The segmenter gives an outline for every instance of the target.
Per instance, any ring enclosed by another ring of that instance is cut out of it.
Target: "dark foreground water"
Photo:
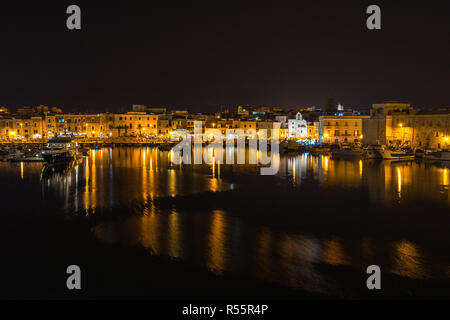
[[[309,155],[281,156],[279,173],[275,176],[263,177],[259,175],[259,167],[248,165],[172,165],[170,152],[161,152],[156,149],[118,148],[94,151],[63,172],[42,176],[42,163],[0,163],[0,188],[2,205],[22,211],[48,203],[56,204],[57,208],[51,215],[69,217],[82,215],[90,221],[91,231],[98,239],[107,244],[121,244],[131,248],[140,245],[156,256],[168,256],[200,269],[207,269],[216,274],[231,273],[313,293],[344,297],[356,297],[366,283],[352,283],[353,275],[365,277],[365,269],[372,264],[379,265],[387,279],[401,279],[394,285],[400,296],[414,297],[423,293],[421,287],[429,283],[438,284],[441,297],[450,297],[450,227],[449,164],[442,163],[335,160],[325,156],[316,157]]]

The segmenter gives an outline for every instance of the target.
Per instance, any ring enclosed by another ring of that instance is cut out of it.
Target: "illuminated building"
[[[369,116],[364,116],[354,115],[344,116],[326,115],[319,118],[319,136],[321,140],[325,143],[337,143],[335,144],[360,142],[363,138],[363,119],[369,119]]]
[[[301,113],[297,113],[295,119],[289,119],[288,122],[288,138],[295,139],[303,139],[307,138],[308,133],[307,130],[307,121],[303,119],[302,115]]]
[[[450,109],[430,110],[417,110],[410,106],[412,105],[392,102],[381,104],[375,104],[372,109],[372,115],[370,119],[365,120],[364,129],[365,143],[370,144],[379,144],[391,146],[397,146],[401,145],[416,148],[433,149],[438,150],[442,149],[447,150],[449,147],[450,125]]]

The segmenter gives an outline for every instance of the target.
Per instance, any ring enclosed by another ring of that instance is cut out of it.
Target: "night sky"
[[[320,1],[298,1],[296,7],[259,5],[247,6],[237,5],[200,7],[176,5],[160,7],[139,1],[103,2],[57,1],[30,5],[24,2],[11,6],[2,3],[0,17],[1,50],[0,105],[14,108],[25,105],[61,106],[66,111],[124,111],[130,109],[132,104],[143,104],[155,107],[188,108],[194,111],[213,112],[221,105],[247,104],[284,107],[323,106],[328,96],[333,96],[337,102],[353,107],[364,107],[387,100],[398,100],[412,103],[418,107],[441,107],[450,105],[450,0],[410,1]],[[371,4],[379,4],[382,10],[382,31],[369,31],[366,27],[366,7]],[[75,3],[82,8],[82,31],[69,31],[66,27],[66,7]]]

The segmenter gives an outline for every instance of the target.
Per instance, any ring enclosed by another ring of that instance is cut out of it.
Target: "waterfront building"
[[[308,123],[307,128],[307,138],[308,140],[316,142],[319,141],[319,123],[318,121],[314,121],[316,122]]]
[[[288,122],[288,138],[295,139],[306,139],[308,135],[307,126],[307,121],[303,119],[302,115],[301,113],[297,113],[295,119],[289,119]]]
[[[371,118],[369,116],[351,115],[327,115],[319,117],[319,137],[321,141],[325,143],[336,144],[354,143],[361,142],[363,138],[363,120]]]
[[[160,116],[155,114],[149,114],[145,112],[129,112],[124,114],[114,114],[113,119],[111,135],[112,137],[143,136],[154,136],[158,135],[158,123]]]
[[[449,150],[450,124],[450,109],[446,108],[437,110],[416,110],[409,104],[393,102],[373,105],[371,112],[371,118],[365,120],[364,127],[365,144],[380,144],[390,146],[408,146],[412,148],[417,148],[435,150]]]
[[[0,139],[5,140],[22,139],[34,139],[41,138],[44,129],[43,124],[43,118],[30,116],[31,117],[6,117],[0,119]]]

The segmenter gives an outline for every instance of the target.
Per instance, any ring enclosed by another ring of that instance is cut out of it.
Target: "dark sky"
[[[247,104],[288,107],[322,105],[331,94],[337,102],[350,106],[365,106],[391,99],[410,102],[419,107],[450,106],[450,0],[410,1],[297,1],[296,7],[260,5],[247,6],[237,5],[201,7],[173,5],[164,7],[129,0],[116,5],[112,2],[49,1],[31,5],[26,2],[0,6],[1,63],[0,104],[13,109],[18,106],[43,104],[62,107],[68,111],[128,110],[132,104],[189,108],[195,111],[216,111],[218,105]],[[369,4],[379,4],[382,10],[382,31],[369,31],[366,27],[366,9]],[[82,9],[82,31],[66,30],[66,7],[77,3]]]

